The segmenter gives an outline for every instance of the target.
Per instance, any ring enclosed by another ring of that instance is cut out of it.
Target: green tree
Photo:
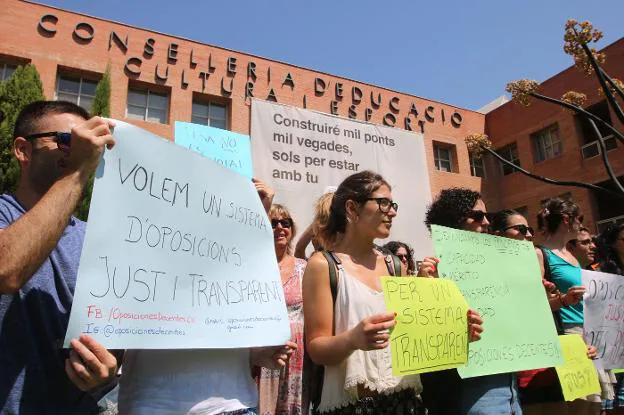
[[[111,90],[110,69],[110,65],[108,65],[102,78],[98,83],[96,87],[94,100],[93,101],[91,112],[93,116],[97,116],[110,117],[110,100]],[[94,181],[94,175],[91,175],[85,188],[84,193],[75,210],[75,216],[82,220],[86,221],[88,218],[90,204]]]
[[[29,64],[25,66],[19,66],[8,80],[0,83],[0,165],[0,193],[14,191],[17,186],[19,178],[19,166],[13,154],[13,133],[17,116],[24,107],[32,102],[45,99],[41,79],[34,65]]]

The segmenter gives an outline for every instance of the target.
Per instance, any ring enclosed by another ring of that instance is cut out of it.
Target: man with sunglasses
[[[579,230],[576,238],[568,241],[567,246],[568,251],[578,260],[582,268],[591,270],[595,269],[591,266],[596,263],[596,246],[592,237],[588,229],[582,226]]]
[[[21,170],[16,192],[0,195],[0,413],[39,414],[97,414],[97,390],[115,378],[117,360],[111,353],[88,336],[72,340],[70,350],[62,349],[74,292],[77,272],[85,231],[85,223],[73,217],[72,213],[81,197],[89,177],[95,171],[105,146],[112,148],[114,141],[111,134],[112,122],[98,117],[91,118],[85,110],[73,103],[57,101],[38,101],[26,106],[17,117],[14,133],[13,151]]]

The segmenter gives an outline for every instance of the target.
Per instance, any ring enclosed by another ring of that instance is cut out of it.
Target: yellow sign
[[[591,359],[587,358],[587,346],[582,337],[577,334],[559,336],[564,359],[564,365],[555,368],[559,378],[565,400],[570,401],[590,395],[595,394],[599,394],[601,390],[596,369]]]
[[[387,310],[397,313],[397,324],[391,332],[390,340],[393,374],[401,375],[431,372],[463,366],[468,362],[468,337],[467,314],[468,306],[461,293],[453,281],[430,278],[398,277],[383,277],[382,282]]]

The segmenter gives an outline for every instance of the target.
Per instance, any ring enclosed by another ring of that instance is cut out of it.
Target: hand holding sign
[[[561,344],[564,360],[564,364],[555,368],[559,378],[565,400],[570,401],[590,395],[600,393],[601,390],[596,370],[592,362],[587,356],[587,347],[583,339],[580,335],[563,335],[559,337]]]
[[[386,307],[391,311],[396,312],[396,327],[391,332],[390,339],[393,373],[399,375],[422,373],[458,367],[466,363],[468,350],[468,325],[470,324],[475,334],[481,331],[481,319],[477,315],[468,313],[468,308],[461,294],[453,282],[431,278],[382,277],[382,282]],[[470,315],[470,323],[466,320]]]
[[[70,146],[66,148],[66,157],[60,161],[61,166],[70,171],[80,171],[82,175],[86,178],[95,170],[99,162],[105,146],[110,149],[115,145],[111,130],[115,125],[113,121],[96,116],[88,120],[73,127],[71,133],[72,137]]]
[[[397,313],[383,313],[371,316],[364,319],[355,327],[348,332],[349,342],[354,350],[375,350],[382,349],[388,346],[390,336],[388,331],[396,325],[395,317]]]

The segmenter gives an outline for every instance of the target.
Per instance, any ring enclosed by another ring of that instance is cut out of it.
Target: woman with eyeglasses
[[[507,209],[499,211],[492,216],[491,230],[495,235],[523,241],[532,241],[535,234],[533,228],[529,226],[527,220],[523,215],[516,211]]]
[[[543,231],[545,238],[544,244],[535,248],[543,278],[553,283],[555,288],[549,296],[550,307],[554,312],[563,334],[578,334],[583,335],[583,326],[584,320],[582,299],[586,289],[582,284],[580,263],[567,249],[566,245],[569,240],[576,237],[583,221],[583,217],[577,204],[570,200],[561,198],[553,198],[545,202],[537,217],[539,230]],[[566,404],[569,414],[600,413],[601,395],[591,395]],[[591,357],[595,357],[596,350],[591,346],[587,354]],[[603,389],[603,396],[614,395],[611,387],[611,391]]]
[[[297,348],[290,357],[288,363],[280,370],[261,368],[258,376],[259,400],[259,415],[296,415],[307,414],[307,389],[303,389],[303,366],[304,348],[303,331],[304,327],[302,289],[302,279],[306,265],[306,261],[292,256],[292,241],[296,233],[296,226],[287,208],[279,204],[273,204],[268,212],[274,236],[274,242],[290,323],[292,336],[291,341],[297,344]]]
[[[374,245],[374,240],[388,238],[399,206],[392,198],[391,186],[381,176],[369,170],[348,176],[335,191],[330,210],[329,220],[319,230],[321,239],[333,249],[328,258],[321,252],[314,253],[308,263],[303,280],[306,340],[307,351],[315,364],[324,366],[320,399],[314,409],[315,413],[337,415],[341,414],[416,415],[425,413],[419,395],[422,390],[419,375],[394,376],[392,372],[389,344],[389,330],[396,324],[395,313],[386,311],[380,278],[393,272],[393,267],[386,262],[386,258]],[[481,332],[480,319],[468,318],[471,330],[477,336]],[[330,268],[336,271],[337,282],[333,289],[330,280]]]
[[[471,378],[461,380],[456,370],[445,370],[421,375],[424,389],[423,399],[430,415],[468,414],[473,415],[506,414],[522,414],[518,399],[518,392],[515,374],[508,373]],[[465,188],[450,188],[442,191],[427,210],[425,223],[430,230],[432,224],[473,232],[484,233],[488,232],[490,225],[486,206],[479,192]],[[441,260],[433,257],[427,257],[423,261],[418,273],[419,277],[438,277],[437,266]]]
[[[411,247],[407,244],[403,242],[397,241],[393,241],[386,243],[383,247],[383,249],[387,250],[399,258],[401,262],[406,269],[407,275],[416,275],[416,268],[415,263],[413,257],[413,251]]]

